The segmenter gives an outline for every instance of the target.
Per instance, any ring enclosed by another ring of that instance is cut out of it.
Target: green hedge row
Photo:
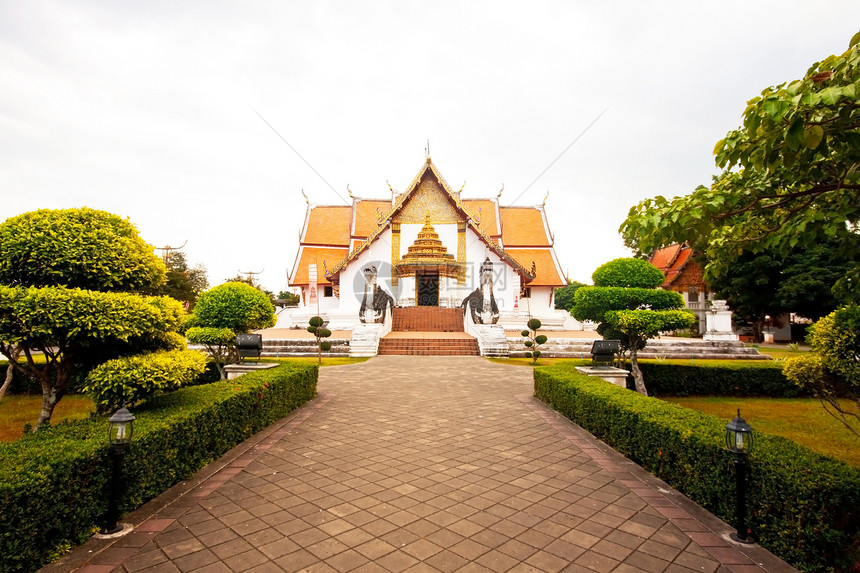
[[[233,380],[186,388],[153,398],[132,412],[136,417],[134,438],[125,460],[126,493],[119,504],[122,515],[133,510],[199,469],[247,438],[316,396],[317,365],[290,363],[268,370],[252,373]],[[111,468],[109,447],[107,443],[107,416],[61,424],[8,444],[0,444],[0,573],[34,571],[49,560],[57,548],[83,542],[90,536],[106,512]]]
[[[725,423],[716,417],[662,402],[582,375],[563,365],[537,368],[534,373],[535,395],[561,413],[641,466],[662,479],[728,523],[734,523],[734,463],[724,444]],[[780,437],[758,434],[755,448],[750,457],[749,525],[763,546],[803,571],[851,571],[860,557],[860,471],[836,460],[818,455],[803,447]]]
[[[680,364],[660,361],[639,362],[649,394],[659,396],[675,396],[698,395],[733,396],[802,397],[810,395],[783,376],[781,363],[769,361],[756,362],[704,361]]]

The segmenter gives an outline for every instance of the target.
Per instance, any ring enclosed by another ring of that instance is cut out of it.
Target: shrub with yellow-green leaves
[[[100,411],[111,411],[124,405],[130,405],[159,393],[172,391],[191,384],[206,370],[207,359],[202,353],[192,350],[174,350],[117,358],[106,362],[93,369],[88,375],[84,392],[91,396]]]

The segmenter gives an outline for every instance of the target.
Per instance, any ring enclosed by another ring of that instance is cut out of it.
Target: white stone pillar
[[[707,311],[706,318],[706,331],[703,337],[706,340],[739,340],[738,335],[733,332],[731,319],[732,314],[727,305],[725,300],[713,300],[711,308]]]

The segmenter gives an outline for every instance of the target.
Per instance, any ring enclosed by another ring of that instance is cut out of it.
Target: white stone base
[[[733,340],[731,341],[739,340],[739,336],[732,332],[720,332],[715,331],[711,332],[706,332],[703,336],[703,340],[723,341],[728,340]]]
[[[626,388],[627,379],[629,372],[626,370],[613,367],[578,366],[574,369],[590,377],[599,377],[604,380],[620,387]]]
[[[241,363],[237,364],[230,364],[225,366],[224,369],[227,374],[227,378],[229,381],[247,373],[272,368],[279,365],[275,363]]]

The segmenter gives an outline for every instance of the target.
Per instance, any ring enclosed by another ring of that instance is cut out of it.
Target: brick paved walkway
[[[196,481],[181,485],[128,517],[136,531],[112,543],[94,540],[45,571],[116,572],[278,572],[283,571],[356,572],[634,572],[730,572],[794,571],[758,546],[734,546],[722,537],[732,529],[534,399],[532,395],[531,369],[491,363],[481,358],[384,356],[356,365],[323,368],[316,400],[207,468]]]

